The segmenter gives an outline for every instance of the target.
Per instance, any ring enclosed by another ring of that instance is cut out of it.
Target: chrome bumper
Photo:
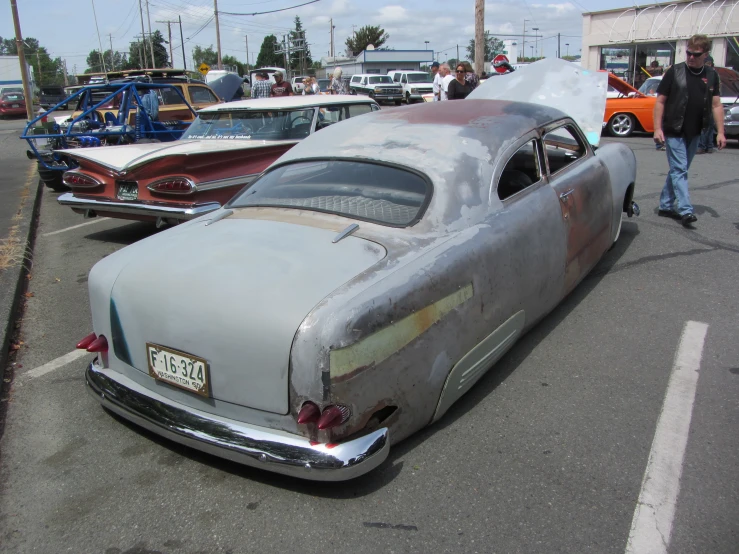
[[[361,437],[329,447],[324,444],[311,444],[309,439],[288,433],[242,423],[178,405],[115,372],[102,368],[94,361],[88,367],[85,374],[88,390],[103,406],[124,418],[161,436],[195,449],[242,464],[304,479],[320,481],[341,481],[356,478],[379,466],[387,457],[390,445],[388,428],[383,428]]]
[[[92,198],[76,197],[72,192],[62,194],[58,198],[59,204],[70,207],[75,211],[110,212],[132,215],[189,220],[219,209],[221,205],[217,202],[210,202],[186,207],[174,206],[168,203],[145,201],[122,201],[100,200]]]

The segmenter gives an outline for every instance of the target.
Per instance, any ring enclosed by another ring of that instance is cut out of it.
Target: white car
[[[303,80],[307,78],[307,76],[295,76],[290,81],[294,94],[302,94],[304,87]]]
[[[409,104],[415,101],[424,101],[423,94],[433,94],[433,78],[431,74],[423,71],[391,71],[387,74],[392,78],[394,82],[399,83],[403,88],[403,99]]]

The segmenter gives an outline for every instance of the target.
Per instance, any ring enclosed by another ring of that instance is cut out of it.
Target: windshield
[[[407,77],[409,83],[432,83],[431,75],[425,74],[408,74]]]
[[[206,113],[201,112],[181,138],[182,140],[191,139],[267,140],[286,140],[303,138],[309,135],[313,120],[314,108],[289,111],[266,110],[262,111],[252,110],[244,110],[222,111]]]
[[[656,96],[656,92],[660,82],[661,82],[661,78],[649,78],[643,83],[639,89],[639,93],[640,92],[647,95]]]
[[[369,80],[369,84],[393,84],[393,83],[392,79],[388,76],[378,76],[374,77],[370,77]]]
[[[291,208],[332,213],[385,225],[401,227],[407,226],[419,218],[432,189],[424,178],[417,174],[403,169],[367,162],[338,160],[329,161],[299,162],[280,167],[267,173],[229,202],[229,207],[234,208],[265,206]]]
[[[2,95],[2,100],[4,101],[13,102],[17,102],[24,101],[24,97],[22,94],[18,93],[7,93]]]

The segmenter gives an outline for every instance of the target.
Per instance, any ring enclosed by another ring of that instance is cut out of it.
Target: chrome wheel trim
[[[614,134],[621,136],[627,135],[631,133],[633,129],[633,121],[630,115],[626,114],[617,114],[612,117],[611,123],[611,128]]]

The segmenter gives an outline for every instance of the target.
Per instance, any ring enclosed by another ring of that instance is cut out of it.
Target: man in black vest
[[[666,145],[669,171],[661,196],[658,215],[680,219],[683,225],[688,227],[697,220],[690,199],[688,189],[688,170],[696,152],[701,131],[715,121],[718,132],[715,142],[720,150],[726,145],[723,123],[724,114],[719,91],[719,77],[713,68],[704,64],[712,44],[706,35],[695,35],[688,40],[686,51],[686,62],[676,64],[667,70],[657,90],[657,99],[654,109],[654,141]]]

